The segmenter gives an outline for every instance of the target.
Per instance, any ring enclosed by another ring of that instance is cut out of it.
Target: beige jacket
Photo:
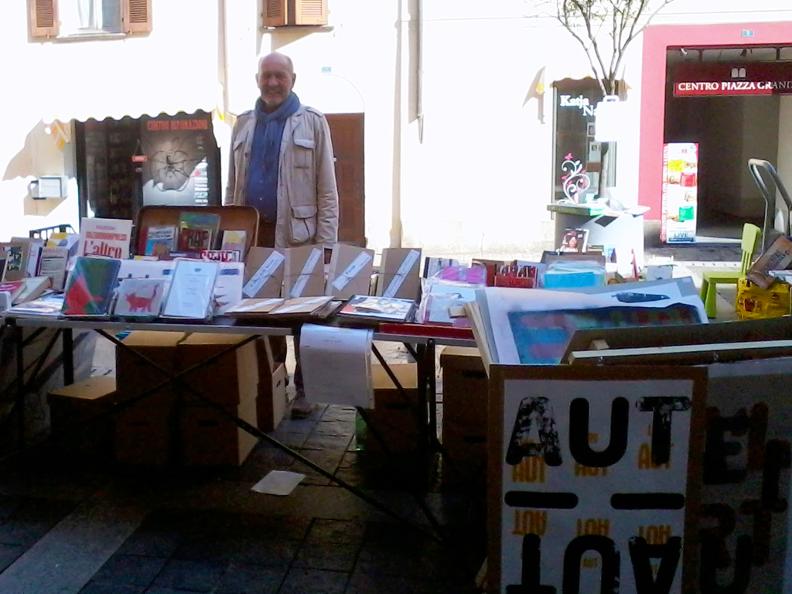
[[[312,243],[331,244],[337,242],[338,214],[338,195],[335,176],[333,151],[328,124],[322,113],[310,107],[302,106],[286,121],[280,151],[277,196],[277,217],[275,235],[275,247],[289,247]],[[255,126],[255,112],[251,110],[240,115],[233,129],[227,187],[223,205],[246,205],[247,174]]]

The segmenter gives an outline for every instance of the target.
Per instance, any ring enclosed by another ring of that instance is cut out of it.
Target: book
[[[243,296],[242,291],[243,286],[244,264],[241,262],[222,262],[220,265],[214,287],[213,294],[213,313],[216,315],[221,315],[225,313],[227,309],[241,300]]]
[[[105,316],[109,314],[114,289],[117,283],[120,261],[116,259],[97,257],[88,257],[78,256],[75,261],[74,267],[69,274],[66,283],[62,313],[67,316]]]
[[[361,320],[391,322],[404,322],[409,321],[416,307],[416,303],[409,299],[405,299],[379,296],[355,295],[346,302],[336,314],[340,317]]]
[[[113,313],[117,316],[127,318],[155,318],[159,315],[167,286],[166,281],[160,279],[144,278],[126,278],[120,281]]]
[[[203,320],[209,318],[212,314],[212,303],[213,291],[220,265],[216,262],[186,259],[177,259],[173,273],[171,284],[162,313],[162,317]]]
[[[222,239],[221,250],[237,250],[244,255],[246,246],[247,234],[246,230],[224,230],[222,234]]]
[[[42,250],[39,267],[39,276],[48,276],[51,280],[52,288],[59,291],[63,290],[65,283],[69,254],[68,247],[54,247],[46,246]]]
[[[229,250],[225,249],[215,250],[205,249],[200,252],[200,259],[222,262],[242,262],[241,251],[237,249]]]
[[[561,240],[561,244],[559,247],[559,251],[564,252],[571,252],[582,253],[587,251],[587,241],[589,233],[589,229],[575,228],[565,230]]]
[[[6,242],[0,242],[0,279],[1,281],[4,277],[6,267],[7,255],[7,250],[10,244]]]
[[[413,300],[418,298],[420,290],[420,270],[421,248],[384,248],[382,254],[376,294],[381,296],[403,298]]]
[[[35,316],[60,317],[64,302],[64,293],[51,292],[43,295],[37,299],[13,306],[4,312],[8,315],[19,316]]]
[[[16,243],[25,244],[27,247],[27,254],[25,268],[25,277],[31,277],[38,275],[38,266],[42,249],[44,245],[44,240],[38,238],[20,237],[11,237],[11,244]]]
[[[284,288],[283,295],[290,298],[308,296],[324,295],[325,280],[324,275],[324,247],[314,245],[308,245],[284,249],[285,260],[284,269]]]
[[[4,281],[0,282],[0,292],[4,292],[9,293],[11,304],[24,289],[25,285],[24,279],[21,279],[13,281]]]
[[[49,237],[44,247],[54,248],[57,247],[67,249],[70,257],[77,255],[80,239],[80,234],[61,232],[56,232]]]
[[[25,241],[12,240],[8,245],[6,249],[6,262],[3,280],[8,281],[21,280],[27,276],[28,261],[30,250],[30,243]]]
[[[338,299],[348,299],[354,295],[369,294],[372,276],[374,251],[360,247],[337,243],[333,247],[325,291],[325,295],[331,295]]]
[[[99,256],[120,259],[129,259],[132,224],[132,220],[119,219],[81,218],[80,241],[77,256]]]
[[[200,251],[204,249],[213,249],[219,231],[220,219],[220,214],[187,211],[180,212],[178,226],[179,232],[178,236],[177,249],[180,251]]]
[[[42,295],[45,291],[51,287],[51,279],[47,276],[36,276],[34,277],[28,277],[22,280],[23,285],[22,289],[16,297],[12,300],[13,304],[21,303],[35,299]]]
[[[176,227],[173,225],[158,225],[156,226],[151,226],[146,229],[146,238],[143,255],[154,256],[161,258],[168,258],[171,252],[175,250],[176,246]]]
[[[774,240],[774,241],[756,261],[750,267],[747,272],[747,278],[763,289],[767,289],[775,280],[768,272],[770,270],[781,270],[789,268],[792,264],[792,240],[785,236],[781,235]]]
[[[245,264],[245,283],[243,287],[243,297],[251,298],[280,297],[284,278],[285,264],[286,257],[279,251],[273,248],[267,248],[252,246],[249,251]]]
[[[302,320],[315,319],[323,319],[333,314],[341,306],[342,301],[334,300],[332,296],[310,296],[306,297],[289,298],[269,312],[269,317],[276,319]]]
[[[266,317],[276,307],[284,303],[286,299],[275,297],[273,298],[244,298],[239,302],[231,306],[226,310],[225,314],[230,317],[241,318],[257,318]]]

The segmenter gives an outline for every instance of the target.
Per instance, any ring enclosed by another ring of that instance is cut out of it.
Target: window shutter
[[[123,0],[123,25],[125,33],[149,33],[152,29],[152,0]]]
[[[30,37],[33,39],[44,39],[58,36],[58,21],[57,0],[28,0],[29,12],[29,23]]]
[[[294,21],[290,24],[299,25],[327,25],[327,0],[294,0],[295,4],[294,17]]]
[[[287,0],[265,0],[264,5],[264,17],[263,21],[265,27],[277,27],[287,25],[287,17],[288,13],[287,6]]]

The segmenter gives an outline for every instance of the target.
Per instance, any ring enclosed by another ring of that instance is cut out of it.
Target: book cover
[[[173,273],[173,277],[164,308],[162,316],[167,317],[190,319],[205,319],[211,316],[212,310],[211,305],[214,287],[220,264],[216,262],[199,260],[183,259],[177,259]]]
[[[360,247],[337,243],[333,247],[325,293],[339,299],[348,299],[354,295],[369,294],[372,276],[374,251]]]
[[[23,279],[23,288],[16,297],[17,298],[12,299],[13,304],[21,303],[35,299],[42,295],[45,291],[51,287],[51,279],[47,276],[36,276]]]
[[[229,250],[225,249],[215,250],[208,249],[200,251],[200,258],[202,259],[221,262],[241,262],[241,251],[237,249]]]
[[[221,315],[225,313],[228,308],[242,300],[243,295],[242,293],[244,269],[244,264],[240,262],[225,262],[220,264],[213,292],[213,307],[215,315]]]
[[[226,310],[225,314],[231,317],[246,318],[256,318],[266,316],[276,307],[282,304],[286,300],[276,297],[274,298],[244,298],[238,303],[231,306]]]
[[[241,254],[245,253],[247,234],[245,230],[223,230],[221,250],[238,250]]]
[[[78,256],[99,256],[120,259],[129,259],[132,224],[132,220],[117,219],[83,218],[81,222],[80,242],[78,250]]]
[[[25,316],[37,316],[58,317],[61,315],[64,302],[64,293],[58,293],[52,292],[43,295],[37,299],[16,305],[7,310],[6,314],[10,315]]]
[[[376,294],[386,297],[394,297],[413,300],[418,298],[420,289],[420,278],[419,273],[421,254],[421,248],[385,248],[382,252],[382,256]]]
[[[116,259],[88,257],[79,256],[75,261],[74,267],[67,278],[62,313],[68,316],[103,316],[109,314],[113,290],[117,283],[120,261]]]
[[[44,244],[44,240],[38,238],[20,237],[11,237],[11,243],[25,244],[27,252],[25,270],[25,277],[33,277],[38,275],[38,267],[41,254]]]
[[[24,279],[13,281],[4,281],[0,282],[0,292],[6,292],[10,294],[10,297],[12,304],[17,297],[25,288],[25,284]]]
[[[279,251],[273,248],[267,248],[252,246],[249,251],[245,264],[245,283],[243,289],[243,296],[249,298],[280,297],[284,278],[285,256]]]
[[[39,276],[48,276],[51,280],[52,288],[59,291],[63,290],[65,283],[69,252],[67,247],[43,247],[39,267]]]
[[[322,246],[308,245],[294,248],[288,248],[284,250],[285,259],[284,270],[284,296],[292,298],[297,297],[323,295],[325,286],[324,269],[324,250]]]
[[[337,315],[345,318],[375,321],[402,322],[408,321],[411,317],[416,305],[414,301],[407,299],[377,296],[355,295],[340,309]]]
[[[179,251],[200,251],[204,249],[212,249],[219,230],[220,220],[220,214],[186,211],[180,213],[178,226],[179,232],[177,247]],[[201,233],[197,230],[205,231],[207,233]]]
[[[311,296],[286,299],[282,304],[276,307],[269,312],[270,316],[276,318],[303,319],[308,319],[318,312],[322,310],[333,300],[333,296]]]
[[[124,278],[119,284],[114,311],[115,315],[120,317],[141,318],[154,318],[159,315],[166,288],[166,281],[160,279],[144,278]]]
[[[6,252],[6,264],[3,279],[5,281],[21,280],[27,276],[27,272],[30,243],[13,240],[8,245]]]
[[[565,230],[561,240],[561,244],[559,247],[559,251],[564,252],[572,252],[581,253],[586,252],[589,230],[580,228],[571,228]]]
[[[168,258],[171,252],[175,250],[176,244],[176,227],[173,225],[161,225],[157,226],[151,226],[146,229],[146,240],[144,248],[144,255],[151,256],[155,256],[159,258]]]

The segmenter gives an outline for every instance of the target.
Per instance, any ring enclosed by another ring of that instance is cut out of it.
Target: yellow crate
[[[768,289],[763,289],[751,282],[745,278],[740,278],[738,282],[736,308],[738,319],[755,319],[779,317],[790,314],[790,285],[780,281],[776,281]]]

